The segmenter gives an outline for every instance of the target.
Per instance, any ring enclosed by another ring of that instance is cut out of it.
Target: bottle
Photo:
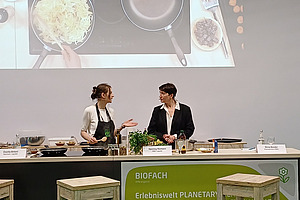
[[[218,153],[218,141],[215,139],[213,139],[213,149],[214,153]]]
[[[182,150],[182,149],[184,145],[186,149],[186,146],[186,136],[184,132],[184,130],[180,130],[180,133],[177,139],[177,145],[179,152],[179,153],[183,153]],[[185,149],[185,154],[186,152],[186,151]]]
[[[181,139],[186,140],[186,136],[184,132],[184,130],[180,130],[180,135],[179,133],[178,139]]]
[[[17,133],[16,135],[15,148],[21,148],[20,137],[19,133],[18,135]]]
[[[121,130],[117,129],[116,136],[116,144],[119,146],[121,142],[121,136],[120,131]]]
[[[260,130],[260,136],[259,134],[258,144],[264,144],[263,130]]]

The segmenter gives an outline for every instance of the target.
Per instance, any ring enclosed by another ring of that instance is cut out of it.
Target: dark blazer
[[[191,110],[189,106],[180,103],[180,110],[175,109],[175,111],[172,122],[171,130],[170,135],[177,134],[177,136],[179,136],[180,130],[184,130],[187,139],[191,137],[193,134],[195,128],[193,122]],[[166,113],[165,109],[161,109],[162,105],[155,107],[152,113],[152,115],[148,128],[148,132],[149,134],[153,134],[157,136],[157,138],[164,142],[163,138],[163,134],[167,134],[167,124]]]

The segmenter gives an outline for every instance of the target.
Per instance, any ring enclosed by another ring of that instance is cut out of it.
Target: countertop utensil
[[[219,6],[219,0],[202,0],[203,5],[205,9],[211,11],[213,15],[214,19],[220,23],[220,22],[217,17],[216,13],[217,9]],[[228,51],[225,43],[224,36],[222,36],[222,40],[221,42],[225,56],[225,58],[228,58]]]
[[[243,140],[239,138],[215,138],[215,140],[219,141],[217,142],[226,143],[231,143],[240,142]],[[208,142],[212,142],[213,140],[214,139],[209,139]]]

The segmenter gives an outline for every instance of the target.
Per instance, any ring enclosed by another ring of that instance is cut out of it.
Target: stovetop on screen
[[[92,0],[95,12],[95,26],[89,39],[81,47],[76,50],[77,53],[82,54],[174,54],[175,52],[174,48],[171,42],[170,38],[165,30],[155,31],[146,31],[137,27],[128,20],[122,9],[120,0]],[[185,54],[189,54],[191,51],[190,26],[190,4],[189,0],[185,0],[183,8],[179,16],[172,25],[172,29],[176,39],[180,47]],[[29,54],[36,55],[40,54],[43,48],[43,44],[39,41],[30,27],[29,28]],[[30,11],[33,0],[28,0],[28,11]],[[61,54],[51,50],[50,54]]]

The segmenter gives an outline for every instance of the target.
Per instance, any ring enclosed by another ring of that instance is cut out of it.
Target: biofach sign
[[[294,160],[262,160],[240,161],[167,161],[145,162],[126,162],[121,164],[121,169],[122,199],[139,200],[179,199],[190,200],[196,199],[217,200],[216,179],[225,176],[236,173],[276,175],[280,177],[280,200],[298,200],[298,162],[295,158]],[[227,199],[235,200],[235,197],[227,197]],[[265,197],[266,200],[271,197]]]

